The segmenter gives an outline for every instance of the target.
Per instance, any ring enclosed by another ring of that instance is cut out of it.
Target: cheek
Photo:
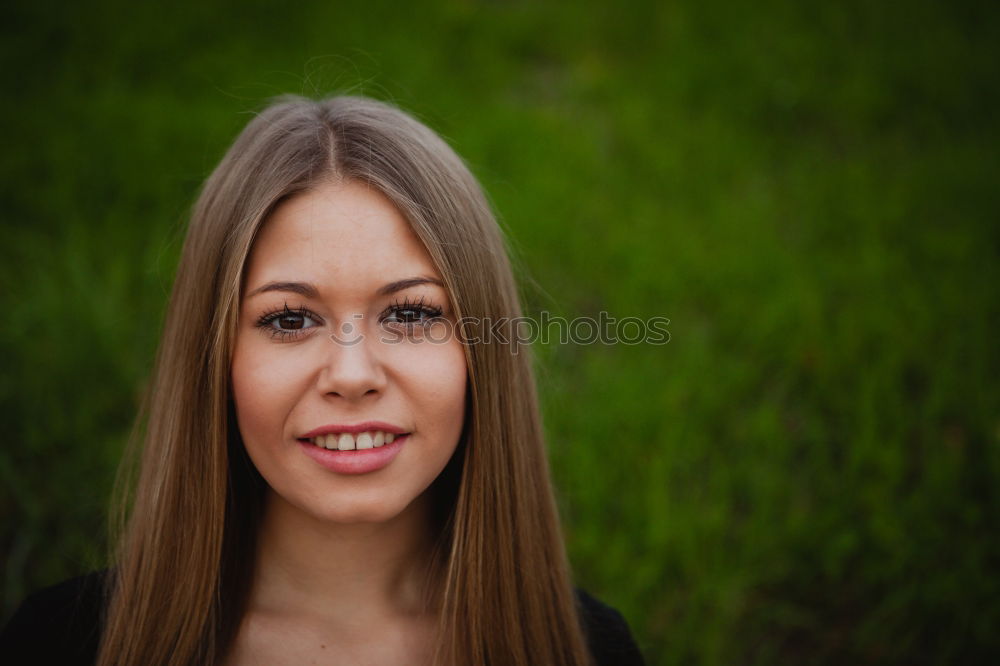
[[[247,346],[238,342],[233,358],[231,370],[233,398],[239,431],[246,446],[250,449],[267,430],[267,410],[262,408],[266,403],[258,379],[261,370],[252,355],[248,353]]]
[[[238,339],[231,366],[232,389],[239,429],[247,445],[251,446],[263,441],[281,437],[285,417],[299,394],[299,379],[289,363],[277,363],[274,358],[252,340]]]
[[[411,347],[408,361],[398,361],[405,364],[407,392],[411,398],[426,429],[435,431],[447,446],[453,445],[461,431],[464,414],[467,379],[467,366],[463,345],[455,339],[445,344],[432,344],[424,343]]]

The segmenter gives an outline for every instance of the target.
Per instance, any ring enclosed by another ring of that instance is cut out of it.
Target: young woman
[[[428,128],[392,106],[357,96],[317,101],[286,97],[263,111],[242,132],[202,189],[187,233],[144,416],[144,446],[115,561],[110,569],[64,583],[30,597],[5,629],[0,659],[18,652],[34,663],[165,664],[638,664],[642,660],[621,615],[572,586],[549,477],[530,356],[484,334],[522,314],[504,240],[477,182],[452,150]]]

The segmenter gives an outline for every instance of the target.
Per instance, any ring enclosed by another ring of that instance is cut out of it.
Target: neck
[[[304,614],[330,619],[416,615],[423,612],[433,545],[429,497],[425,495],[414,501],[401,513],[387,522],[343,524],[324,521],[297,508],[269,489],[259,532],[253,585],[250,602],[253,607],[270,612],[294,615]]]

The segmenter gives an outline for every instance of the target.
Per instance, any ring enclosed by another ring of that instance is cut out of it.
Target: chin
[[[401,514],[409,504],[401,505],[400,501],[392,501],[385,498],[365,498],[361,497],[347,500],[339,498],[323,506],[307,508],[315,518],[325,522],[344,524],[384,523],[392,520]]]

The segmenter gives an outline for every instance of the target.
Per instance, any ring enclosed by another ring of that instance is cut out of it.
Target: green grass
[[[138,3],[7,3],[0,24],[4,84],[0,268],[0,412],[8,439],[0,455],[0,560],[6,613],[27,591],[100,564],[110,480],[151,363],[189,205],[202,181],[252,111],[274,94],[352,91],[396,101],[446,136],[483,181],[524,264],[528,312],[670,318],[671,343],[663,346],[547,346],[537,349],[544,413],[577,582],[624,612],[651,664],[979,664],[1000,657],[1000,385],[1000,298],[1000,159],[997,120],[1000,20],[990,4],[916,2],[894,9],[859,1],[816,6],[797,2],[551,3],[465,1],[431,4],[296,3],[291,14],[270,2],[172,3],[154,10]]]

